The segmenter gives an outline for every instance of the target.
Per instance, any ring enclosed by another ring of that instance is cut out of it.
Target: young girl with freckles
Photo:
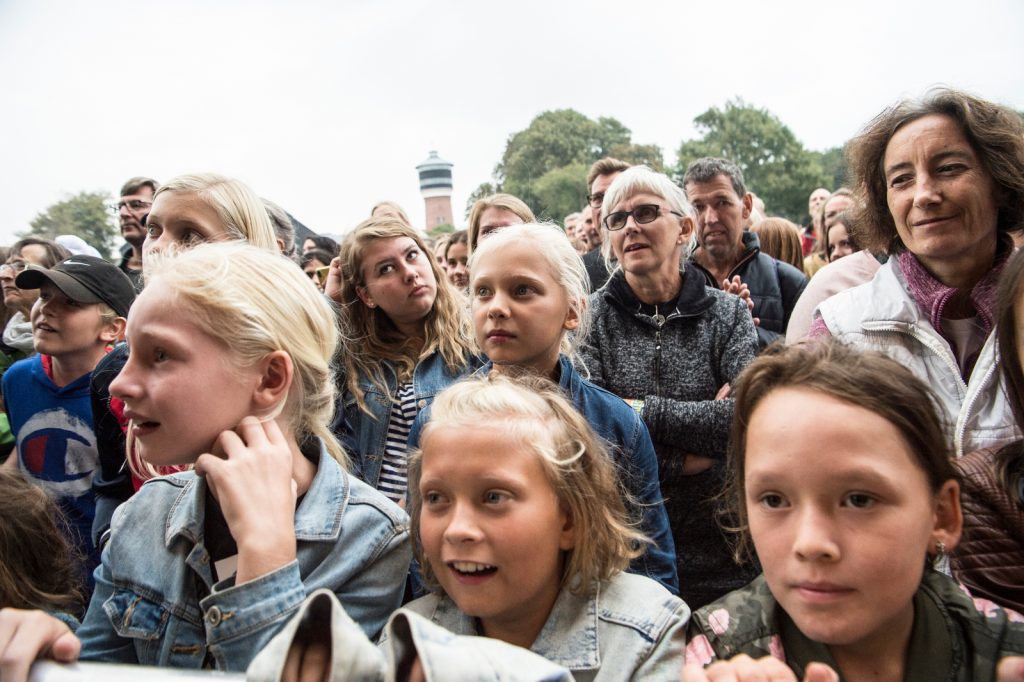
[[[554,225],[530,223],[505,227],[495,231],[478,245],[470,260],[471,304],[477,344],[490,361],[479,371],[483,374],[527,371],[554,381],[609,447],[628,495],[627,510],[641,520],[641,529],[653,544],[631,564],[630,571],[656,579],[675,594],[679,589],[674,545],[659,485],[657,460],[647,428],[634,410],[616,396],[584,379],[575,368],[576,349],[585,343],[591,322],[586,303],[589,281],[584,263],[562,231]]]
[[[526,374],[516,380],[494,373],[456,383],[436,398],[423,433],[422,449],[410,457],[410,482],[413,525],[424,579],[436,592],[405,606],[457,635],[482,635],[522,647],[570,670],[575,680],[674,679],[679,675],[688,607],[654,580],[623,572],[646,539],[627,520],[614,466],[601,439],[552,383]]]
[[[333,427],[353,459],[353,472],[397,503],[406,498],[408,436],[417,414],[433,401],[435,395],[473,368],[471,336],[462,298],[450,284],[417,231],[393,217],[369,218],[347,234],[325,280],[325,293],[337,303],[346,348],[338,363],[343,365],[337,422]]]
[[[125,404],[130,433],[142,458],[152,466],[195,465],[195,471],[154,478],[116,511],[96,579],[96,589],[77,637],[56,621],[39,612],[5,610],[0,615],[0,678],[22,681],[33,658],[43,654],[61,660],[83,659],[175,667],[243,670],[310,592],[321,587],[332,590],[368,636],[374,637],[401,599],[410,557],[406,514],[376,492],[346,473],[344,452],[328,428],[335,401],[331,364],[339,337],[333,308],[296,266],[282,256],[236,242],[205,245],[174,256],[145,261],[147,283],[128,320],[129,359],[110,391]]]
[[[1024,641],[1024,618],[984,600],[973,600],[963,588],[931,565],[956,547],[962,524],[958,482],[932,392],[905,367],[888,357],[832,343],[772,349],[751,363],[738,380],[732,441],[732,503],[744,533],[741,550],[751,541],[765,572],[756,581],[695,612],[690,626],[684,680],[743,680],[784,679],[845,680],[994,680],[1024,679]]]

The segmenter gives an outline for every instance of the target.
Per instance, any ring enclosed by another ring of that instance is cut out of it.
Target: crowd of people
[[[594,162],[586,179],[587,205],[558,224],[538,221],[526,202],[506,193],[480,198],[469,211],[466,228],[431,242],[394,202],[382,202],[339,240],[300,233],[286,211],[237,180],[210,173],[127,181],[115,206],[126,246],[115,264],[73,240],[22,239],[6,250],[0,272],[5,312],[0,361],[5,422],[0,425],[0,679],[21,682],[39,657],[243,672],[257,680],[548,680],[1024,680],[1024,258],[1015,241],[1024,231],[1024,121],[1011,109],[953,90],[938,89],[880,112],[847,147],[851,188],[811,190],[806,227],[772,215],[730,159],[693,160],[678,184],[664,174],[608,157]]]

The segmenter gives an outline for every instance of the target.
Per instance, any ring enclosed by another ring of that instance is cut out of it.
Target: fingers
[[[22,682],[27,679],[30,667],[36,659],[49,656],[65,662],[77,659],[80,649],[80,643],[71,632],[67,625],[41,611],[32,611],[13,609],[3,609],[0,613],[0,678],[6,682]]]
[[[324,293],[330,298],[337,303],[342,303],[342,285],[341,262],[340,257],[335,257],[330,264],[328,273],[324,281]]]
[[[690,664],[683,669],[682,682],[797,682],[795,675],[783,662],[770,656],[755,660],[745,654],[741,654],[727,661],[717,662],[702,670],[699,664]],[[832,670],[826,666],[823,666],[827,672]]]
[[[1005,657],[998,663],[996,678],[997,682],[1024,682],[1024,657],[1019,656]]]
[[[805,671],[804,682],[839,682],[839,674],[829,666],[823,663],[810,663]]]
[[[719,390],[716,394],[715,400],[722,400],[727,398],[731,393],[731,386],[729,383],[725,383]]]

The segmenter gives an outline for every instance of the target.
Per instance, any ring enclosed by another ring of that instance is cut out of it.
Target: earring
[[[938,539],[935,544],[936,561],[940,561],[946,557],[946,548],[944,542]]]

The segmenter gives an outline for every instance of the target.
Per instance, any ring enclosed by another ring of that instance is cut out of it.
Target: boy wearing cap
[[[40,289],[39,298],[31,310],[33,342],[37,355],[13,364],[3,377],[2,385],[10,424],[16,440],[16,456],[8,460],[57,501],[69,521],[70,541],[89,559],[84,567],[91,588],[91,572],[98,559],[90,534],[95,505],[90,483],[98,461],[89,389],[90,373],[111,345],[122,339],[128,311],[136,293],[130,280],[118,267],[98,257],[75,255],[50,269],[30,268],[17,275],[16,284],[21,289]]]

